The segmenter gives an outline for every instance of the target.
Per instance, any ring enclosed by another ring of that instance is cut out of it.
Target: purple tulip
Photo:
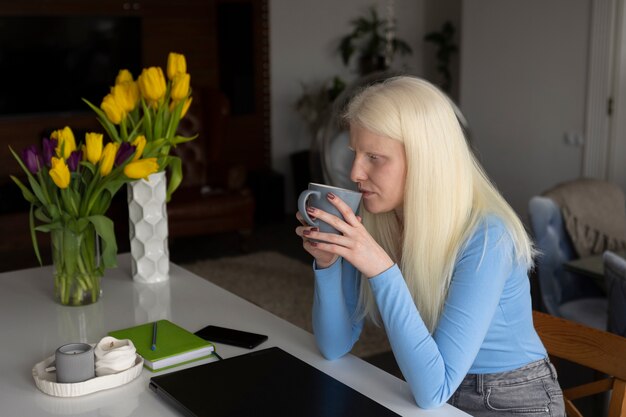
[[[76,150],[72,152],[67,160],[67,164],[69,169],[71,172],[75,172],[77,169],[81,160],[82,160],[82,150]]]
[[[22,159],[28,169],[32,174],[36,174],[40,169],[43,165],[43,160],[39,150],[36,145],[32,145],[25,148],[22,152]]]
[[[43,160],[46,166],[51,167],[51,158],[56,155],[56,148],[58,143],[56,139],[52,139],[44,138],[43,141]]]
[[[123,142],[120,146],[117,152],[115,159],[115,165],[118,166],[122,164],[133,154],[135,150],[135,146],[134,146],[127,142]]]

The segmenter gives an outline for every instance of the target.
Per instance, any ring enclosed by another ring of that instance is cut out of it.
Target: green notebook
[[[158,320],[157,325],[157,338],[156,349],[152,351],[153,322],[115,331],[109,332],[109,335],[118,339],[130,339],[135,346],[137,351],[144,359],[144,366],[154,372],[211,356],[215,350],[214,345],[177,325],[167,320]]]

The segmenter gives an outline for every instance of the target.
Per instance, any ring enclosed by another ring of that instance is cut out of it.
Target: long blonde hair
[[[407,175],[404,193],[403,225],[393,212],[373,214],[362,208],[363,224],[375,239],[399,265],[410,292],[423,320],[431,333],[436,328],[445,300],[456,260],[464,245],[486,214],[494,214],[502,220],[514,244],[515,261],[530,268],[533,254],[532,244],[519,218],[489,180],[467,144],[458,121],[447,97],[434,86],[419,78],[400,76],[366,88],[349,103],[345,117],[347,122],[358,125],[378,135],[401,141],[405,147],[407,161]],[[377,321],[377,309],[367,279],[363,278],[360,293],[359,311]]]

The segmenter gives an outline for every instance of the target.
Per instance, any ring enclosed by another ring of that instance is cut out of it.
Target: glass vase
[[[55,298],[61,305],[76,306],[88,305],[97,302],[101,295],[101,278],[103,274],[103,268],[101,267],[99,242],[93,224],[89,224],[80,232],[65,228],[51,231],[52,256],[54,269],[54,288]]]

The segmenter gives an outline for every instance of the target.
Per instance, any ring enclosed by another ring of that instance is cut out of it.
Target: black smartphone
[[[268,339],[267,335],[258,334],[244,331],[227,328],[211,325],[209,325],[194,333],[198,336],[208,341],[220,343],[251,349],[257,346]]]

